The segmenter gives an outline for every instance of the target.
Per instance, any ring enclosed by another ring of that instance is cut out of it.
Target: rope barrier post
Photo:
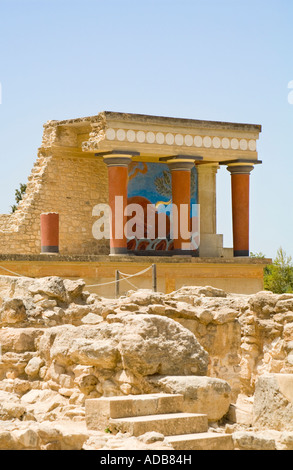
[[[157,277],[156,264],[153,264],[152,267],[152,283],[153,291],[156,292],[157,292]]]
[[[120,294],[120,275],[119,270],[116,270],[115,273],[115,282],[116,280],[115,287],[115,298],[119,298]]]

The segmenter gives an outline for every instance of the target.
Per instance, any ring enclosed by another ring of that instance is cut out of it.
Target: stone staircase
[[[86,418],[86,422],[88,430],[92,430],[105,431],[106,429],[114,433],[120,432],[127,433],[133,436],[139,436],[152,431],[162,433],[175,450],[233,450],[233,441],[231,435],[213,433],[208,431],[208,420],[206,414],[189,413],[183,412],[183,395],[177,394],[160,394],[135,395],[111,397],[104,397],[97,399],[87,399],[85,403]]]

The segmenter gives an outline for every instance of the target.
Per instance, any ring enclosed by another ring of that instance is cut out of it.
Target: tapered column
[[[223,241],[223,236],[218,234],[217,233],[217,219],[216,196],[216,175],[220,165],[216,162],[211,163],[203,163],[197,165],[198,179],[198,202],[200,206],[200,238],[199,257],[218,257],[222,255]]]
[[[234,257],[249,256],[249,203],[250,181],[250,174],[253,169],[253,165],[243,163],[242,165],[238,164],[232,164],[228,165],[227,169],[231,174],[232,207],[233,231],[233,241]]]
[[[128,170],[128,167],[131,161],[131,157],[127,155],[112,155],[110,156],[105,156],[104,161],[108,168],[109,205],[111,210],[111,216],[110,225],[111,229],[110,248],[110,254],[114,255],[125,254],[127,253],[127,238],[125,234],[125,227],[127,220],[127,216],[125,216],[125,209],[127,205]]]
[[[201,208],[201,216],[200,225],[202,234],[216,234],[216,175],[219,167],[218,163],[206,163],[197,165],[198,179],[198,202]]]
[[[41,233],[41,253],[48,253],[46,254],[55,253],[59,253],[59,213],[44,213],[40,215]]]
[[[190,236],[188,236],[188,232],[190,232],[190,223],[191,177],[191,170],[194,165],[194,160],[175,159],[167,161],[172,175],[172,194],[173,216],[173,226],[174,250],[176,254],[185,254],[189,244],[189,251],[190,249]]]

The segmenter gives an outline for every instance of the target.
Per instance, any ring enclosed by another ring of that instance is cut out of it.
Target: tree
[[[16,204],[12,205],[11,208],[11,213],[14,213],[16,210],[18,206],[18,205],[23,198],[24,193],[25,194],[27,187],[27,185],[25,184],[20,184],[20,185],[19,189],[16,189],[15,192],[15,198]]]
[[[285,251],[280,247],[277,252],[276,258],[274,259],[273,264],[266,266],[264,273],[264,285],[265,289],[273,292],[278,294],[285,293],[293,293],[293,266],[292,257],[287,255]]]

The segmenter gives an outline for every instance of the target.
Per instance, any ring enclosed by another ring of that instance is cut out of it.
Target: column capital
[[[168,165],[171,171],[190,171],[194,166],[194,160],[186,159],[181,159],[177,158],[179,159],[171,159],[166,162]]]
[[[222,160],[221,165],[225,165],[227,166],[227,170],[232,174],[247,174],[249,175],[252,170],[253,170],[255,165],[261,164],[263,162],[260,160],[236,159],[234,160],[227,161],[223,161]]]
[[[253,164],[245,163],[238,163],[234,164],[230,164],[227,166],[227,170],[231,173],[231,175],[239,174],[246,175],[250,175],[251,171],[254,169],[254,165]]]
[[[116,167],[128,167],[132,160],[132,158],[130,155],[124,154],[111,154],[113,155],[108,155],[103,157],[103,160],[105,164],[109,167],[115,166]]]

